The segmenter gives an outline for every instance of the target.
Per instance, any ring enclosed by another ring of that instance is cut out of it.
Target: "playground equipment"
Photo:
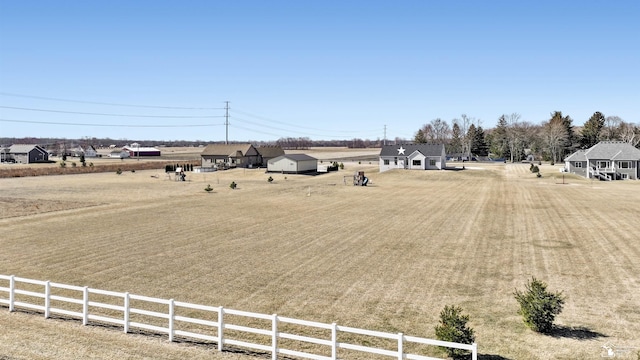
[[[367,186],[369,179],[364,175],[364,171],[359,171],[355,173],[353,177],[353,185],[356,186]]]

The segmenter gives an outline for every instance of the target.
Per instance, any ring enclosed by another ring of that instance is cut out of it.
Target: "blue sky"
[[[308,137],[314,139],[379,139],[398,137],[410,139],[421,126],[438,117],[450,121],[465,113],[485,128],[492,128],[502,113],[521,113],[522,119],[539,125],[557,110],[574,118],[574,125],[581,125],[596,111],[640,124],[640,1],[183,1],[62,1],[0,0],[0,137],[110,137],[114,139],[183,140],[224,141],[224,104],[230,102],[229,141],[276,140],[281,137]]]

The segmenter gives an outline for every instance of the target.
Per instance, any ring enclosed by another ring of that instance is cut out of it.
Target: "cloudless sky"
[[[381,139],[397,137],[411,139],[419,128],[437,117],[449,122],[465,113],[486,129],[494,127],[500,114],[518,112],[523,120],[538,124],[550,118],[551,111],[561,111],[580,126],[596,111],[640,124],[640,1],[374,1],[169,1],[151,0],[68,1],[0,0],[0,137],[109,137],[116,139],[225,141],[225,101],[229,101],[229,141],[276,140],[281,137],[308,137],[312,139]]]

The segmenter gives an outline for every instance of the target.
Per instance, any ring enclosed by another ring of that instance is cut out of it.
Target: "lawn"
[[[460,305],[470,317],[484,359],[557,359],[600,358],[602,344],[640,348],[640,250],[639,227],[640,181],[597,182],[559,173],[557,166],[541,165],[542,178],[536,178],[525,164],[474,164],[463,171],[391,171],[379,173],[376,165],[345,162],[345,170],[318,176],[271,174],[275,181],[268,183],[264,169],[240,169],[187,175],[187,182],[172,181],[162,170],[0,179],[0,274],[31,278],[263,313],[431,338],[441,309],[448,304]],[[166,337],[124,335],[121,330],[94,326],[82,327],[78,322],[58,319],[46,320],[40,315],[9,311],[0,306],[0,358],[190,358],[251,359],[250,355],[214,352],[211,347],[166,342]],[[513,292],[533,276],[548,283],[550,290],[562,290],[568,299],[553,335],[539,335],[527,329],[518,314]],[[350,175],[364,169],[372,184],[366,187],[351,187]],[[228,188],[232,180],[239,185],[235,191]],[[208,183],[214,190],[210,193],[203,191]],[[625,354],[635,360],[635,352]]]

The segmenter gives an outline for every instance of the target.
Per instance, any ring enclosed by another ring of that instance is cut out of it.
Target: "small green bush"
[[[91,168],[95,166],[94,165],[93,162],[90,162],[89,164],[89,168],[90,166]]]
[[[76,168],[75,167],[77,166],[76,162],[71,162],[72,167]]]
[[[122,173],[122,172],[121,168],[117,168],[116,173],[117,175],[121,175]]]
[[[539,169],[537,165],[532,165],[531,170],[532,173],[539,173]]]
[[[237,185],[233,180],[230,185],[231,190],[232,189],[236,189]]]
[[[344,164],[341,162],[339,165],[339,166],[341,170],[344,169]]]
[[[462,315],[462,308],[458,306],[450,306],[446,305],[440,314],[440,322],[435,328],[436,336],[438,340],[452,342],[467,344],[471,344],[475,341],[474,330],[468,327],[469,315]],[[467,356],[469,351],[446,347],[441,348],[446,351],[448,355],[454,359],[459,359]]]
[[[269,183],[272,183],[274,179],[270,176],[269,177],[267,180]]]
[[[66,167],[66,163],[64,161],[60,161],[60,163],[59,163],[61,168],[65,168]]]
[[[520,306],[518,313],[522,315],[524,323],[534,331],[542,333],[549,333],[552,329],[555,316],[559,314],[562,310],[565,299],[562,292],[550,293],[547,289],[547,284],[533,277],[526,285],[526,290],[522,292],[516,289],[514,296]]]
[[[214,189],[212,188],[211,187],[209,183],[206,188],[204,188],[205,191],[209,193],[210,192]]]

